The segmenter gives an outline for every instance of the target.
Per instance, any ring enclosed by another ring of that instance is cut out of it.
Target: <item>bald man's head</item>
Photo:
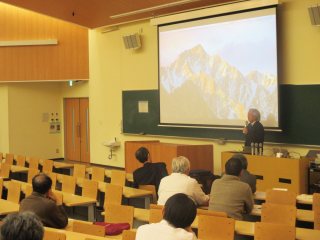
[[[50,190],[52,185],[52,181],[50,177],[43,173],[40,173],[33,177],[32,182],[33,191],[41,194],[45,194]]]

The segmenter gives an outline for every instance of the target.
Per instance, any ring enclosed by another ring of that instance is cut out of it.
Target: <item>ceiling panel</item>
[[[142,19],[183,11],[196,8],[208,6],[222,3],[231,2],[231,0],[201,0],[172,7],[165,8],[160,10],[137,14],[131,16],[123,17],[115,19],[111,19],[110,16],[156,6],[179,1],[167,0],[27,0],[1,0],[3,2],[54,17],[78,24],[90,28],[95,28],[103,26],[112,25]]]

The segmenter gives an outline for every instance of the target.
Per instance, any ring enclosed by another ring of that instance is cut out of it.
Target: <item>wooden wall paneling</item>
[[[191,165],[191,169],[202,169],[209,170],[213,172],[213,145],[181,145],[183,146],[178,146],[177,151],[177,155],[180,156],[178,155],[186,156],[190,161]]]
[[[33,12],[11,6],[6,4],[0,3],[0,26],[1,30],[0,41],[21,40],[35,40],[58,39],[58,45],[38,46],[22,46],[0,47],[0,81],[24,81],[65,80],[89,79],[88,39],[88,29],[69,23]]]

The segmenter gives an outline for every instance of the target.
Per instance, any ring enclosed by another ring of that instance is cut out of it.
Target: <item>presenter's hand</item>
[[[243,134],[247,135],[248,133],[248,129],[249,128],[245,127],[243,129]]]

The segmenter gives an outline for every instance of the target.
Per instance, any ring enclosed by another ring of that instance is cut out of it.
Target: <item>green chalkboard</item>
[[[280,107],[280,123],[282,132],[272,132],[266,131],[265,136],[265,141],[267,142],[309,145],[320,145],[320,85],[279,85]],[[158,90],[141,90],[137,91],[123,91],[122,95],[123,111],[123,133],[154,135],[177,136],[195,138],[209,138],[216,139],[223,138],[227,140],[243,140],[243,136],[241,130],[214,129],[192,128],[168,127],[158,126],[160,117],[159,94]],[[138,101],[148,101],[149,113],[138,113]]]

